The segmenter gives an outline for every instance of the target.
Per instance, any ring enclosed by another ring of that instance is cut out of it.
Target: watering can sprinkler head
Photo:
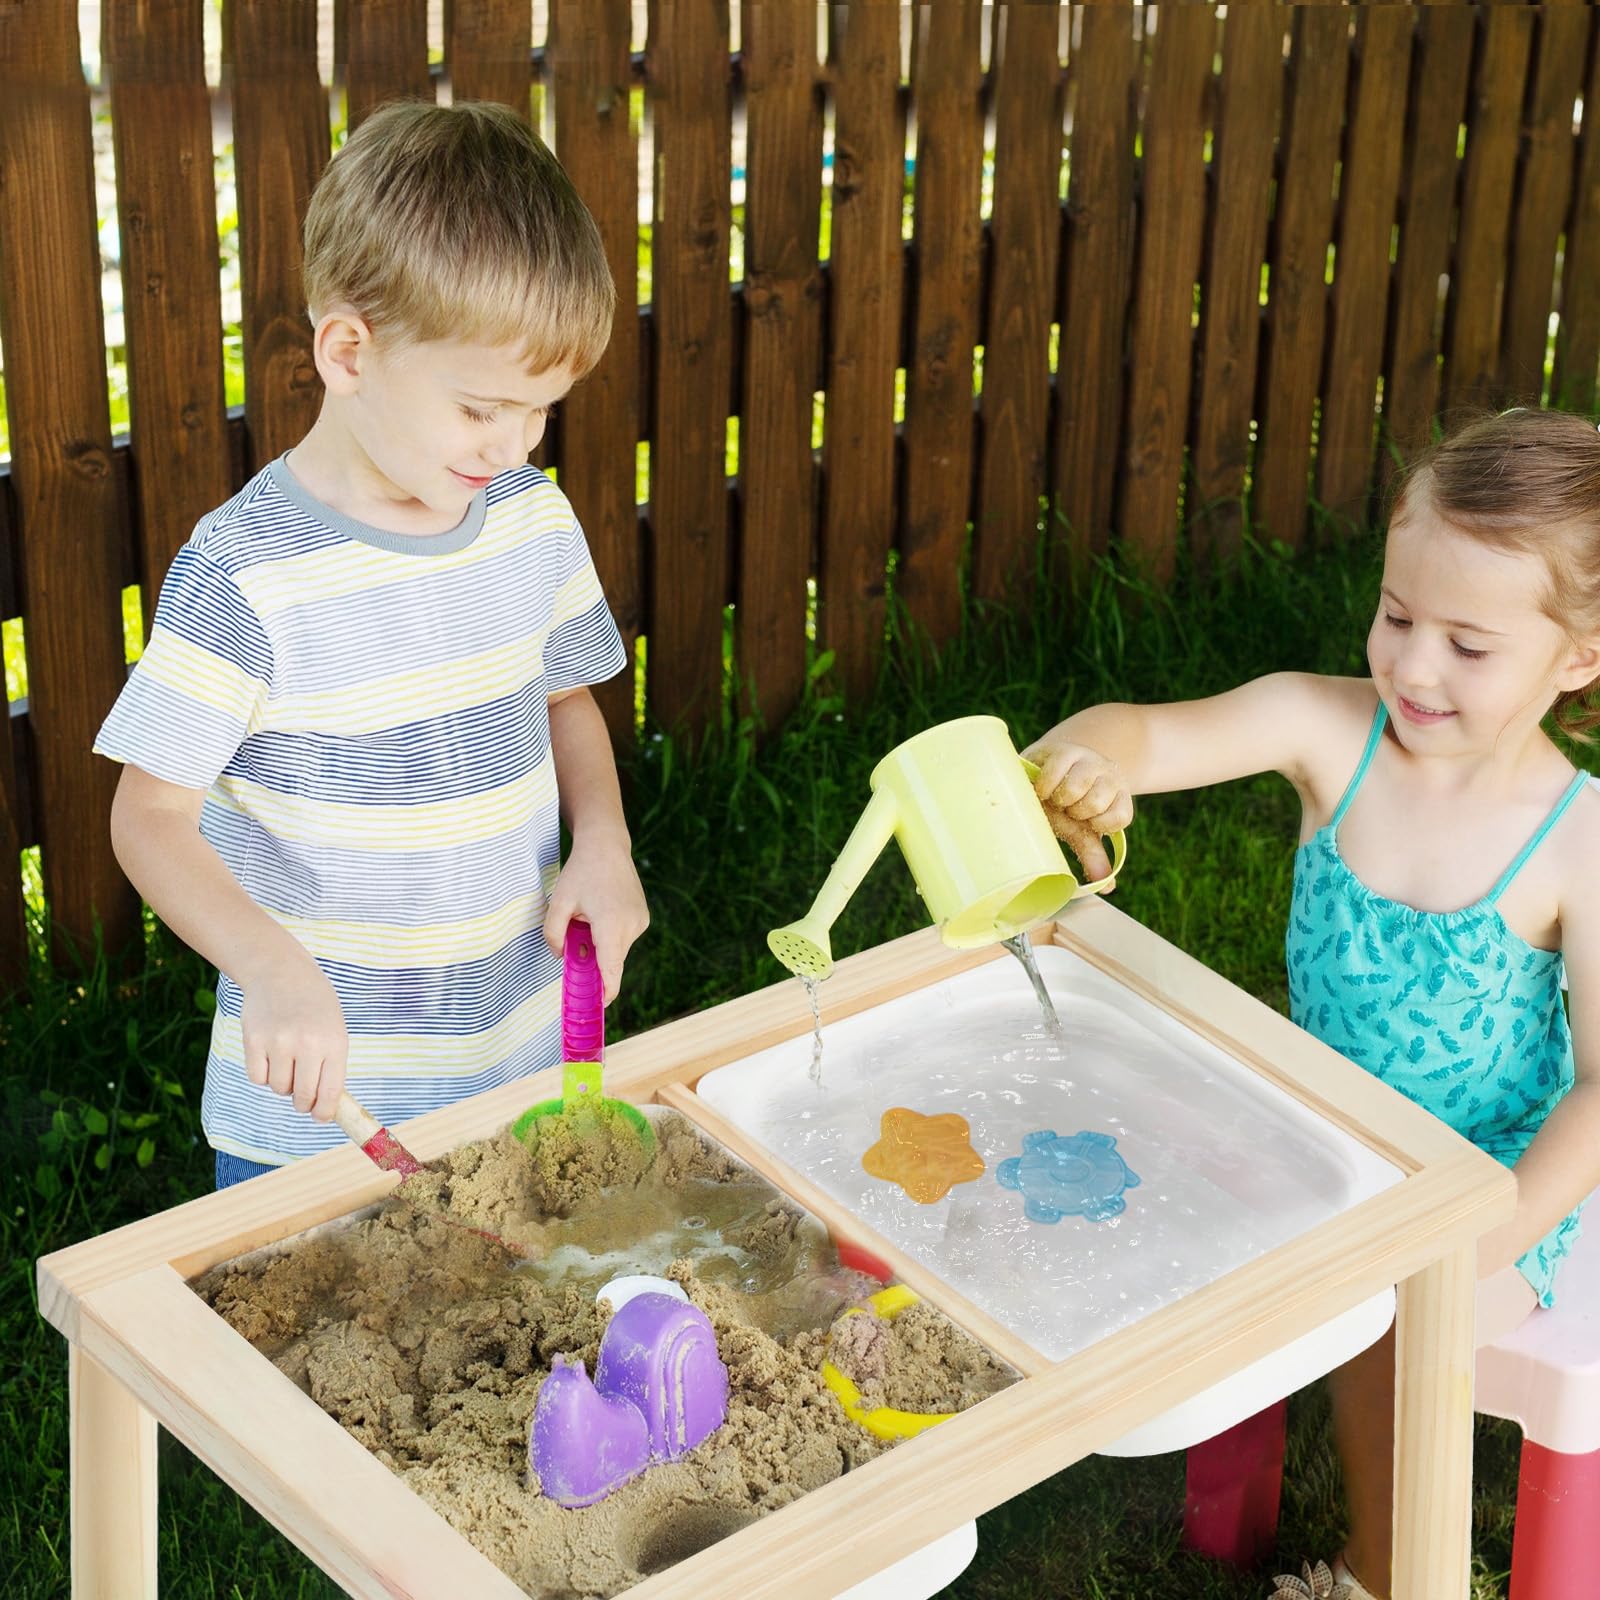
[[[1077,894],[1110,888],[1126,859],[1126,839],[1120,832],[1113,835],[1113,871],[1099,881],[1081,885],[1072,873],[1031,785],[1039,771],[1017,753],[1000,718],[974,715],[940,724],[902,743],[880,761],[871,776],[872,796],[805,918],[768,933],[769,949],[788,970],[804,978],[821,979],[832,969],[830,928],[890,837],[896,838],[945,943],[956,948],[975,948],[1013,937],[1059,910]]]
[[[827,976],[833,967],[830,939],[830,924],[814,914],[809,914],[802,919],[769,932],[767,937],[769,948],[783,966],[796,975],[806,979],[819,980]]]

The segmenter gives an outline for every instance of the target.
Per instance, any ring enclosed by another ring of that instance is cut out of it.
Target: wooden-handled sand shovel
[[[398,1173],[403,1184],[407,1179],[423,1170],[422,1164],[346,1089],[341,1092],[333,1113],[334,1120],[344,1133],[381,1169]]]
[[[336,1102],[333,1119],[345,1134],[382,1170],[400,1174],[400,1189],[414,1176],[424,1171],[423,1164],[346,1089]],[[527,1255],[527,1250],[490,1231],[444,1212],[438,1212],[440,1218],[452,1226],[464,1229],[499,1245],[512,1254]]]

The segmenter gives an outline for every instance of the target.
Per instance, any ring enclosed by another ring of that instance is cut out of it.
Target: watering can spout
[[[818,893],[807,915],[768,934],[769,949],[788,970],[803,978],[822,979],[833,969],[830,938],[832,925],[897,828],[897,809],[894,797],[888,789],[876,789]]]
[[[1095,883],[1080,884],[1068,866],[1031,784],[1038,772],[1019,756],[1001,718],[973,715],[940,724],[902,743],[880,761],[871,776],[872,797],[805,918],[768,933],[768,946],[783,965],[801,977],[820,979],[832,969],[830,933],[834,922],[890,837],[895,837],[945,943],[956,948],[977,947],[1010,938],[1056,912],[1079,892],[1098,892],[1112,885],[1126,858],[1126,838],[1113,834],[1113,872]]]

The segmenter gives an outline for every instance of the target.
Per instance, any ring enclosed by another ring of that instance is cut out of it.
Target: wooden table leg
[[[71,1565],[73,1600],[155,1600],[157,1593],[157,1422],[122,1385],[74,1343],[69,1345]]]
[[[1397,1293],[1393,1600],[1467,1600],[1469,1589],[1473,1416],[1472,1393],[1474,1363],[1475,1249],[1469,1248],[1447,1256],[1400,1284]]]

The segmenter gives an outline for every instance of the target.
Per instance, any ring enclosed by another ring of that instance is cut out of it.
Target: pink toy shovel
[[[654,1155],[655,1137],[649,1121],[636,1106],[603,1095],[601,1062],[604,1054],[604,987],[588,923],[575,919],[568,923],[563,952],[562,1004],[563,1095],[532,1106],[512,1123],[512,1134],[525,1142],[536,1133],[537,1121],[583,1105],[613,1128],[624,1125],[638,1137],[647,1161]]]

